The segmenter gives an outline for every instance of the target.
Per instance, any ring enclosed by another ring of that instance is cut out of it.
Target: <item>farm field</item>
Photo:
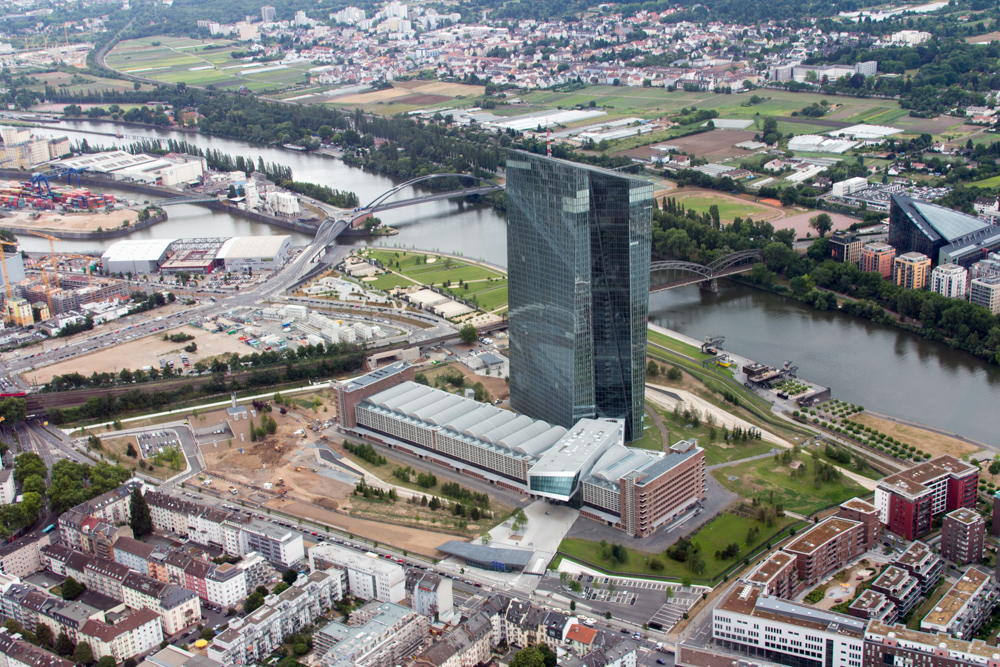
[[[434,107],[449,108],[468,106],[479,96],[483,94],[485,88],[481,86],[435,81],[416,81],[393,82],[393,87],[382,90],[339,96],[328,97],[326,103],[347,108],[361,108],[366,111],[382,114],[393,114]]]
[[[855,482],[843,476],[837,480],[821,483],[817,489],[813,481],[813,459],[807,454],[800,454],[799,459],[809,468],[805,475],[793,477],[789,466],[776,463],[773,459],[768,458],[714,470],[711,474],[727,488],[745,498],[774,494],[774,502],[779,503],[787,510],[808,515],[868,492]]]
[[[62,71],[55,71],[35,74],[31,76],[39,80],[37,84],[28,86],[30,90],[43,91],[46,86],[51,86],[61,92],[74,94],[93,93],[107,91],[133,91],[133,82],[122,79],[112,79],[93,76],[88,73],[75,74]],[[61,112],[65,104],[54,104],[52,110]],[[141,90],[149,90],[154,87],[150,84],[142,83]],[[49,109],[34,108],[41,111]]]
[[[282,89],[303,83],[311,62],[289,66],[278,63],[247,63],[233,57],[233,53],[243,49],[239,45],[224,39],[201,40],[163,36],[154,36],[120,42],[106,58],[106,64],[123,73],[170,83],[184,82],[190,85],[201,86],[211,85],[222,88],[237,88],[244,85],[251,90]]]

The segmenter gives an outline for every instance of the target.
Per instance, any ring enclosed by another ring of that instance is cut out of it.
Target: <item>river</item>
[[[710,334],[726,336],[726,348],[772,366],[791,359],[802,377],[832,388],[834,396],[879,412],[959,433],[991,445],[1000,445],[996,427],[996,406],[1000,404],[1000,369],[947,346],[925,340],[913,334],[838,313],[816,311],[796,301],[723,280],[718,294],[704,293],[694,285],[651,295],[650,320],[698,339]],[[400,232],[379,242],[384,245],[435,249],[506,266],[506,226],[503,216],[488,206],[451,201],[430,203],[379,213],[384,222]],[[335,159],[196,134],[128,127],[122,130],[125,135],[150,138],[180,137],[195,145],[291,166],[295,178],[356,192],[364,204],[394,186],[394,180],[350,167]],[[224,236],[286,232],[199,207],[181,205],[168,208],[170,220],[136,235],[140,237]],[[40,134],[64,134],[75,140],[85,137],[92,143],[111,145],[116,139],[92,134],[86,130],[111,133],[121,128],[109,122],[65,121],[54,127],[35,130]],[[65,249],[99,249],[113,242],[61,242]],[[47,251],[45,239],[20,238],[28,251]]]

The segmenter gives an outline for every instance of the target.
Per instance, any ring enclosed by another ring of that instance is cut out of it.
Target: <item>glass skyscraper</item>
[[[509,151],[507,158],[507,191],[511,409],[568,428],[583,417],[624,418],[626,442],[642,436],[653,187],[648,182],[606,170],[520,151]]]

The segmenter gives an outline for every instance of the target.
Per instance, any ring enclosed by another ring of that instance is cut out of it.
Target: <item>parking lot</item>
[[[136,436],[144,458],[150,458],[158,454],[171,447],[180,447],[180,443],[177,434],[173,431],[155,431],[157,432],[141,433]]]

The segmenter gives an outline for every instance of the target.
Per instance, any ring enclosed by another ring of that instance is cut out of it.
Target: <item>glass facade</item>
[[[530,490],[550,494],[563,496],[568,499],[576,492],[579,479],[579,473],[573,476],[529,476]]]
[[[515,411],[569,428],[582,417],[624,418],[626,442],[642,435],[653,186],[648,182],[616,173],[530,153],[510,151],[507,160],[507,190],[511,406]]]

